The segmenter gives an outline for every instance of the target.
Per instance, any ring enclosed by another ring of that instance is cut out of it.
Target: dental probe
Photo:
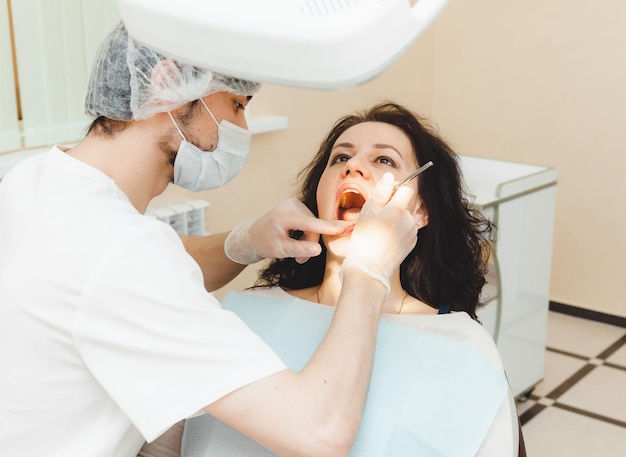
[[[394,196],[398,188],[406,183],[411,180],[418,176],[429,168],[433,166],[435,164],[431,161],[429,161],[414,172],[402,180],[397,184],[395,185],[391,195],[390,199]]]

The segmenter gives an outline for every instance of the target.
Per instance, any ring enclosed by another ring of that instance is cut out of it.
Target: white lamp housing
[[[330,90],[356,86],[376,77],[407,50],[444,7],[447,0],[419,0],[412,6],[410,0],[117,0],[120,14],[131,36],[148,47],[179,60],[243,79],[296,87]]]

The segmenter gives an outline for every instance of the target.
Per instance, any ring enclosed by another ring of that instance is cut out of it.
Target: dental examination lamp
[[[134,39],[155,50],[184,62],[243,79],[294,87],[328,90],[347,88],[362,84],[376,77],[403,54],[441,11],[448,0],[149,0],[117,0],[118,9],[128,31]]]

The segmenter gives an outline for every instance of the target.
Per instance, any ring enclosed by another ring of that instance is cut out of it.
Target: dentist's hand
[[[414,192],[410,186],[400,186],[393,196],[394,181],[392,173],[386,173],[376,186],[370,198],[362,208],[351,236],[350,246],[348,252],[340,269],[340,276],[344,270],[352,268],[358,269],[384,284],[389,292],[390,288],[389,280],[391,276],[417,243],[417,228],[414,217],[407,208]]]
[[[244,222],[231,231],[226,240],[224,248],[227,256],[235,262],[242,264],[251,264],[266,258],[296,258],[297,263],[304,263],[311,257],[319,255],[321,251],[319,240],[320,234],[333,235],[339,235],[348,231],[353,227],[352,223],[341,221],[324,221],[316,218],[304,204],[294,197],[283,202],[269,212],[257,219]]]

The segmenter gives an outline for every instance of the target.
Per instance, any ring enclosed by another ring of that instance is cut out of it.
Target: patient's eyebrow
[[[395,151],[399,154],[401,155],[401,154],[397,148],[392,145],[381,143],[377,143],[373,145],[374,150],[375,149],[391,149]],[[339,143],[334,145],[332,149],[341,148],[339,147],[348,148],[352,148],[356,147],[352,143],[348,142],[342,142],[344,143]]]
[[[333,150],[337,148],[342,148],[340,147],[347,148],[354,148],[354,146],[353,144],[348,142],[343,142],[345,143],[341,143],[335,144],[332,148]]]
[[[404,156],[395,146],[383,143],[376,143],[372,145],[372,149],[379,150],[390,149],[396,152],[402,159],[406,159]],[[355,144],[348,142],[344,142],[333,145],[331,152],[335,150],[336,148],[355,149]]]
[[[392,145],[385,144],[381,143],[378,143],[373,146],[377,149],[392,149],[397,152],[401,157],[402,155],[398,149]]]

